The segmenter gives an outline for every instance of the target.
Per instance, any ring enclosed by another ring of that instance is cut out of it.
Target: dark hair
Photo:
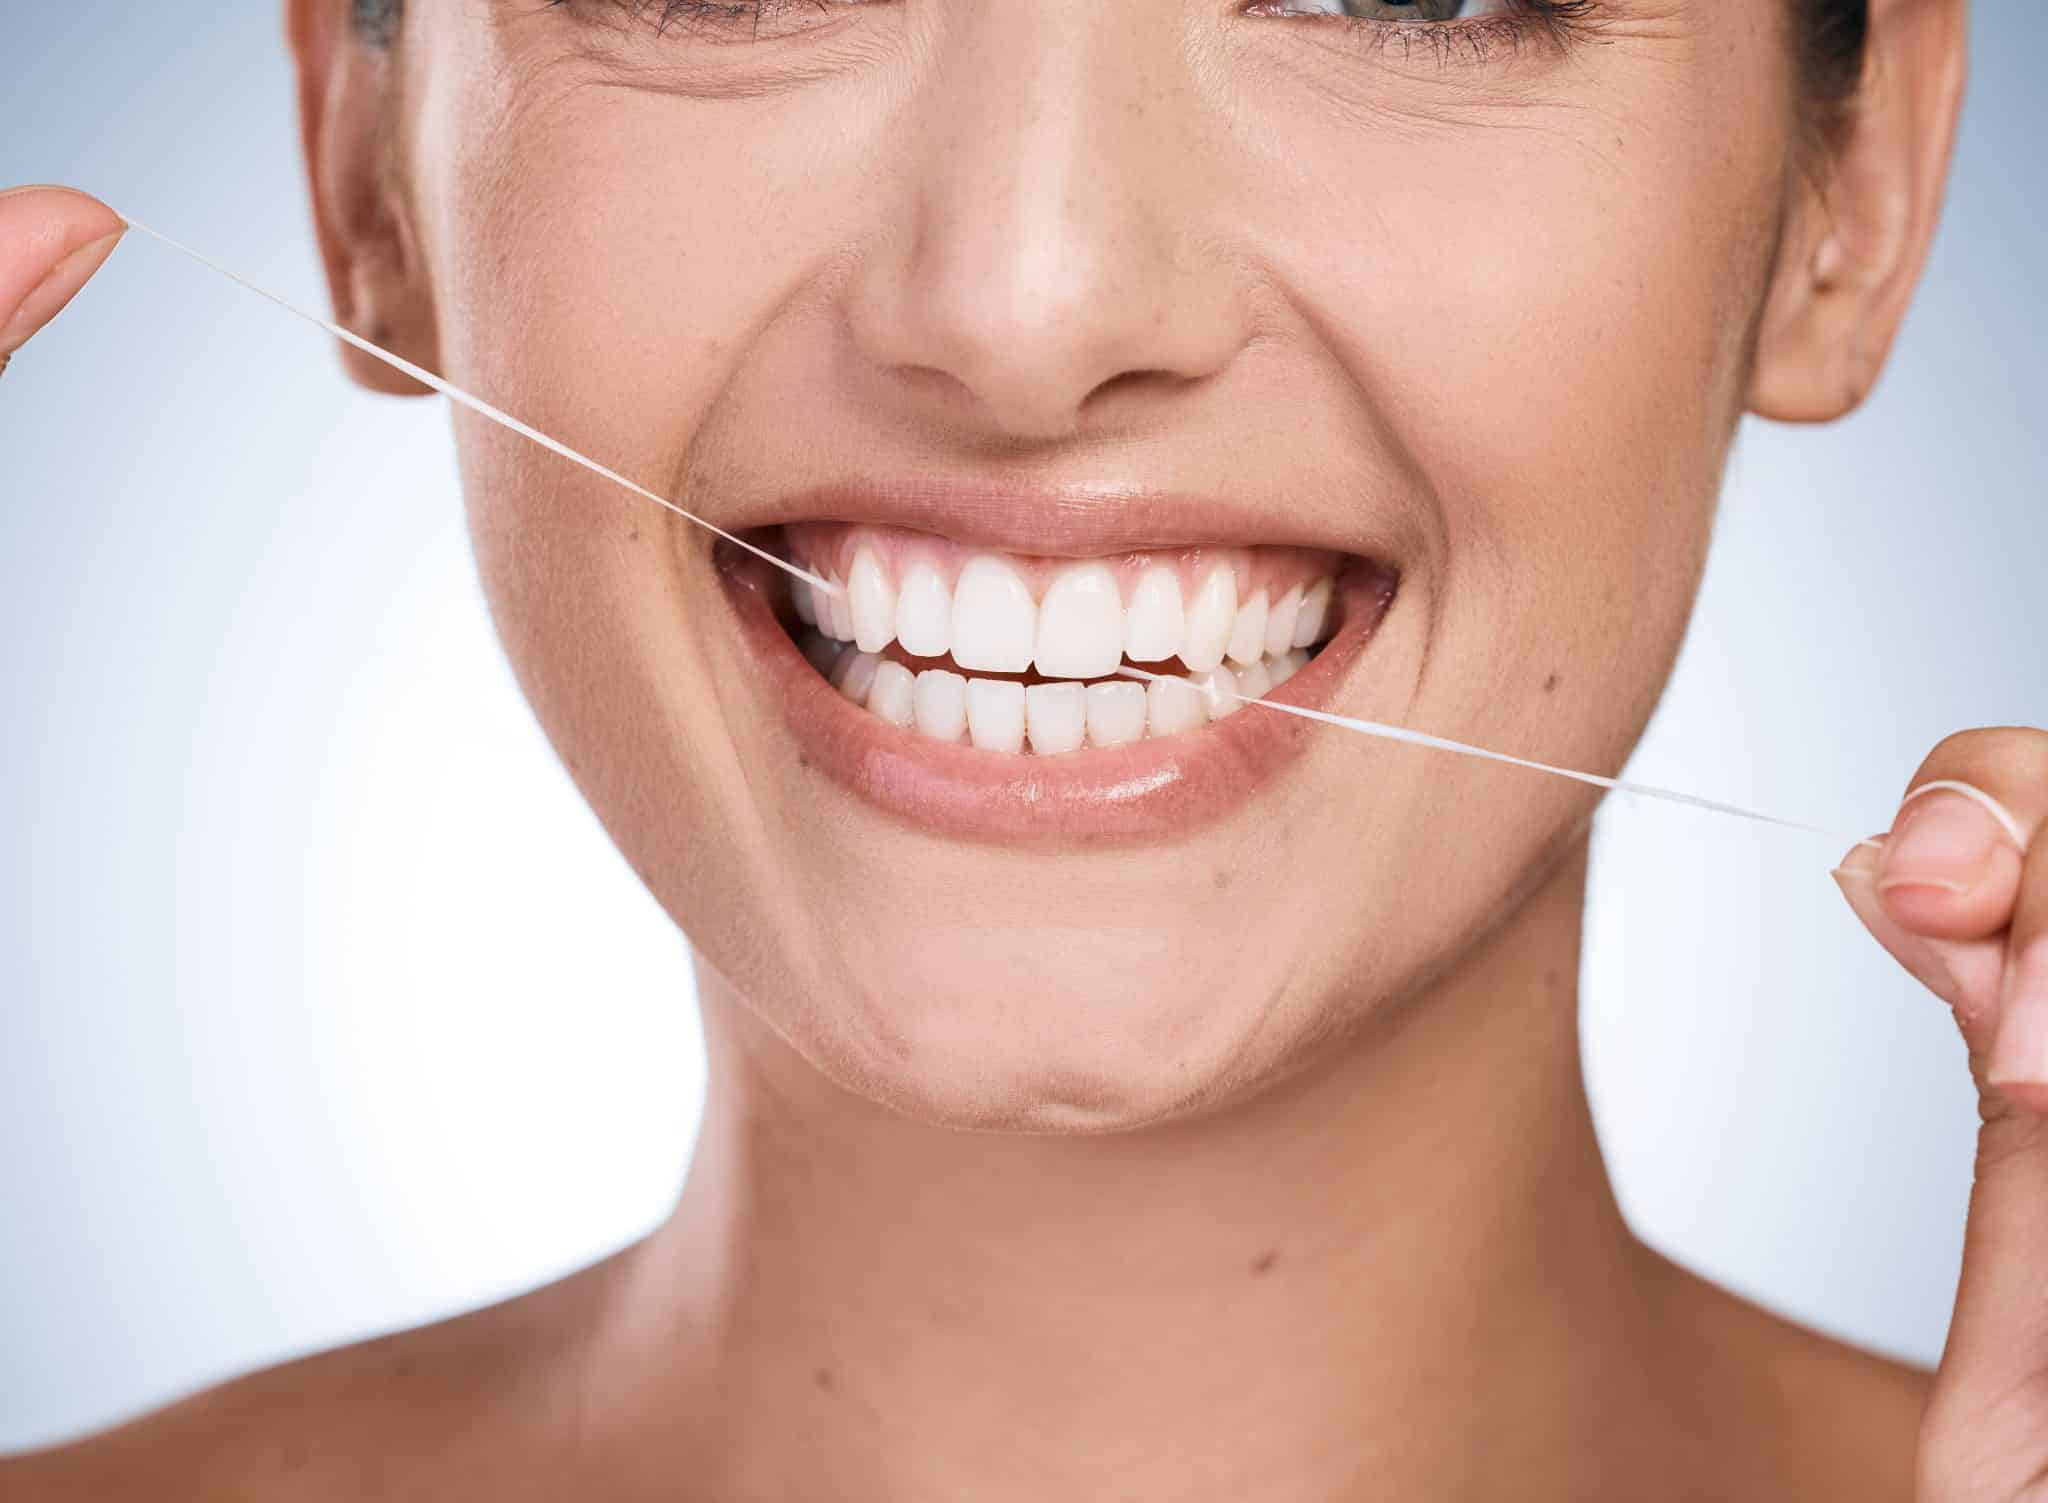
[[[401,9],[401,0],[351,0],[353,25],[357,35],[366,42],[375,45],[388,45],[396,35]]]
[[[1796,56],[1796,72],[1812,120],[1824,130],[1838,123],[1854,99],[1862,73],[1867,42],[1870,0],[1788,0],[1792,10],[1792,38]],[[403,0],[350,0],[355,30],[366,42],[387,45],[396,36]]]
[[[1854,101],[1861,81],[1868,41],[1870,0],[1792,0],[1796,74],[1810,120],[1825,134],[1840,124]]]

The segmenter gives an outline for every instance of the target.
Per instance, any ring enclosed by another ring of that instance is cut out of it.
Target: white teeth
[[[1145,735],[1147,726],[1147,687],[1132,680],[1092,684],[1086,688],[1086,730],[1089,743],[1099,747],[1116,746],[1139,740]]]
[[[945,656],[951,645],[951,625],[953,599],[938,569],[929,563],[920,562],[911,565],[905,575],[896,606],[896,635],[906,652],[921,659]]]
[[[1236,677],[1230,669],[1219,665],[1196,677],[1193,682],[1205,701],[1208,718],[1212,721],[1226,717],[1242,708],[1241,702],[1233,697],[1237,691]]]
[[[1254,663],[1263,655],[1268,602],[1266,592],[1258,591],[1237,610],[1226,649],[1226,655],[1233,663]]]
[[[820,674],[830,678],[843,649],[841,644],[817,632],[805,632],[799,646],[805,657]]]
[[[1236,667],[1265,660],[1269,672],[1290,649],[1319,646],[1329,624],[1336,582],[1331,578],[1292,584],[1275,601],[1265,589],[1240,600],[1233,563],[1214,562],[1189,596],[1175,568],[1154,564],[1137,578],[1127,606],[1121,601],[1114,569],[1098,561],[1065,567],[1052,579],[1041,602],[1033,603],[1023,573],[1002,555],[982,554],[969,560],[950,589],[938,566],[924,558],[906,562],[898,585],[877,546],[861,545],[844,583],[826,574],[829,589],[794,580],[790,592],[797,617],[825,636],[876,654],[896,640],[915,658],[953,657],[956,667],[970,671],[1017,673],[1032,669],[1056,678],[1089,679],[1113,673],[1120,662],[1161,663],[1177,658],[1197,675],[1226,662]]]
[[[1185,634],[1180,655],[1187,667],[1199,673],[1216,667],[1223,659],[1238,611],[1234,571],[1226,564],[1216,566],[1198,588],[1186,611]]]
[[[908,727],[914,719],[915,678],[910,671],[899,663],[884,660],[876,672],[866,702],[869,711],[891,724],[901,727]]]
[[[1290,587],[1271,608],[1267,617],[1262,649],[1262,656],[1273,659],[1291,648],[1303,595],[1303,587],[1297,584]]]
[[[1032,752],[1040,754],[1055,754],[1076,750],[1084,744],[1086,729],[1086,705],[1083,685],[1069,682],[1032,685],[1025,690],[1027,735]]]
[[[974,747],[1016,753],[1024,748],[1026,711],[1024,686],[1016,682],[982,679],[969,679],[966,686],[965,701],[966,718]]]
[[[1112,673],[1122,659],[1124,638],[1123,610],[1114,573],[1104,564],[1085,564],[1062,569],[1051,583],[1039,605],[1034,663],[1039,672],[1049,676],[1083,679]]]
[[[1296,648],[1304,648],[1314,645],[1321,637],[1333,591],[1333,581],[1324,578],[1311,586],[1303,598],[1291,645]]]
[[[827,582],[833,584],[837,593],[827,593],[818,603],[821,630],[827,635],[842,642],[851,642],[855,636],[849,600],[844,589],[833,576],[826,575]]]
[[[1162,662],[1180,655],[1186,628],[1183,594],[1176,570],[1155,566],[1139,579],[1125,612],[1124,655],[1134,662]]]
[[[1021,672],[1030,667],[1036,649],[1037,611],[1021,575],[1004,560],[990,555],[980,555],[969,561],[960,573],[954,592],[951,626],[951,653],[960,668],[994,672]]]
[[[1052,755],[1189,732],[1269,693],[1301,670],[1329,627],[1335,580],[1291,584],[1275,601],[1262,589],[1239,601],[1235,562],[1212,562],[1190,594],[1173,567],[1151,564],[1134,581],[1126,608],[1112,566],[1093,560],[1061,566],[1036,604],[1021,570],[1001,555],[970,557],[952,587],[931,559],[906,559],[899,586],[876,545],[861,544],[843,584],[830,574],[819,587],[795,580],[790,593],[796,616],[812,628],[797,633],[802,656],[847,699],[888,723],[937,741],[1014,754]],[[1185,664],[1189,677],[1162,676],[1143,683],[1108,678],[1124,662]],[[975,673],[1018,674],[1034,669],[1054,682],[1033,684],[974,677]],[[911,659],[946,659],[949,668],[920,671]],[[899,662],[880,655],[900,642]]]
[[[972,678],[939,668],[916,672],[897,661],[835,642],[813,629],[797,638],[801,653],[845,697],[889,723],[953,745],[965,738],[978,748],[1014,753],[1059,754],[1089,746],[1113,748],[1152,736],[1177,735],[1235,712],[1246,700],[1260,698],[1299,672],[1311,658],[1298,648],[1233,668],[1222,664],[1192,678],[1160,675],[1143,684],[1118,678],[1087,684],[1070,680],[1025,686],[1010,680]]]
[[[835,670],[836,685],[845,697],[857,704],[865,705],[871,688],[881,665],[881,659],[875,655],[853,651],[847,653]]]
[[[915,683],[914,720],[917,730],[928,737],[947,742],[959,742],[967,727],[966,693],[968,681],[960,675],[943,670],[927,670],[918,675]]]
[[[847,594],[856,645],[864,652],[879,652],[894,639],[897,607],[896,590],[876,553],[870,548],[863,548],[856,556],[849,573]]]
[[[1155,736],[1170,735],[1193,729],[1207,721],[1207,709],[1202,692],[1185,677],[1161,676],[1150,681],[1147,688],[1149,734]]]

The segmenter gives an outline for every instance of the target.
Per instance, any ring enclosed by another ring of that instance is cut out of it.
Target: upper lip
[[[1360,553],[1391,562],[1391,552],[1367,538],[1334,539],[1292,507],[1252,505],[1194,493],[1136,486],[1052,486],[995,478],[958,478],[924,474],[845,481],[792,492],[749,510],[748,524],[766,526],[792,521],[834,521],[888,525],[932,533],[969,546],[1042,557],[1088,558],[1160,549],[1211,546],[1292,545]]]

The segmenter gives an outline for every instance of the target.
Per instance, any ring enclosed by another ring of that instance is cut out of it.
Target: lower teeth
[[[882,655],[864,652],[806,628],[796,639],[804,656],[842,695],[885,721],[941,741],[1003,751],[1043,755],[1124,744],[1148,737],[1177,734],[1230,714],[1284,682],[1308,662],[1311,654],[1301,649],[1187,676],[1161,676],[1147,683],[1118,678],[1088,683],[1055,680],[1027,685],[1017,680],[973,677],[936,667],[917,671]]]

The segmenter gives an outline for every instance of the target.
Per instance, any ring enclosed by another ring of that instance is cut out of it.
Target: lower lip
[[[719,574],[739,627],[805,763],[884,814],[927,832],[1007,844],[1142,841],[1184,835],[1241,807],[1307,750],[1313,726],[1303,719],[1243,706],[1239,712],[1181,734],[1045,757],[999,752],[941,742],[891,724],[848,701],[804,659],[774,611],[780,587],[772,565],[722,549]],[[1342,627],[1304,668],[1263,697],[1265,701],[1323,710],[1371,640],[1395,595],[1382,574],[1354,563],[1338,580]]]

